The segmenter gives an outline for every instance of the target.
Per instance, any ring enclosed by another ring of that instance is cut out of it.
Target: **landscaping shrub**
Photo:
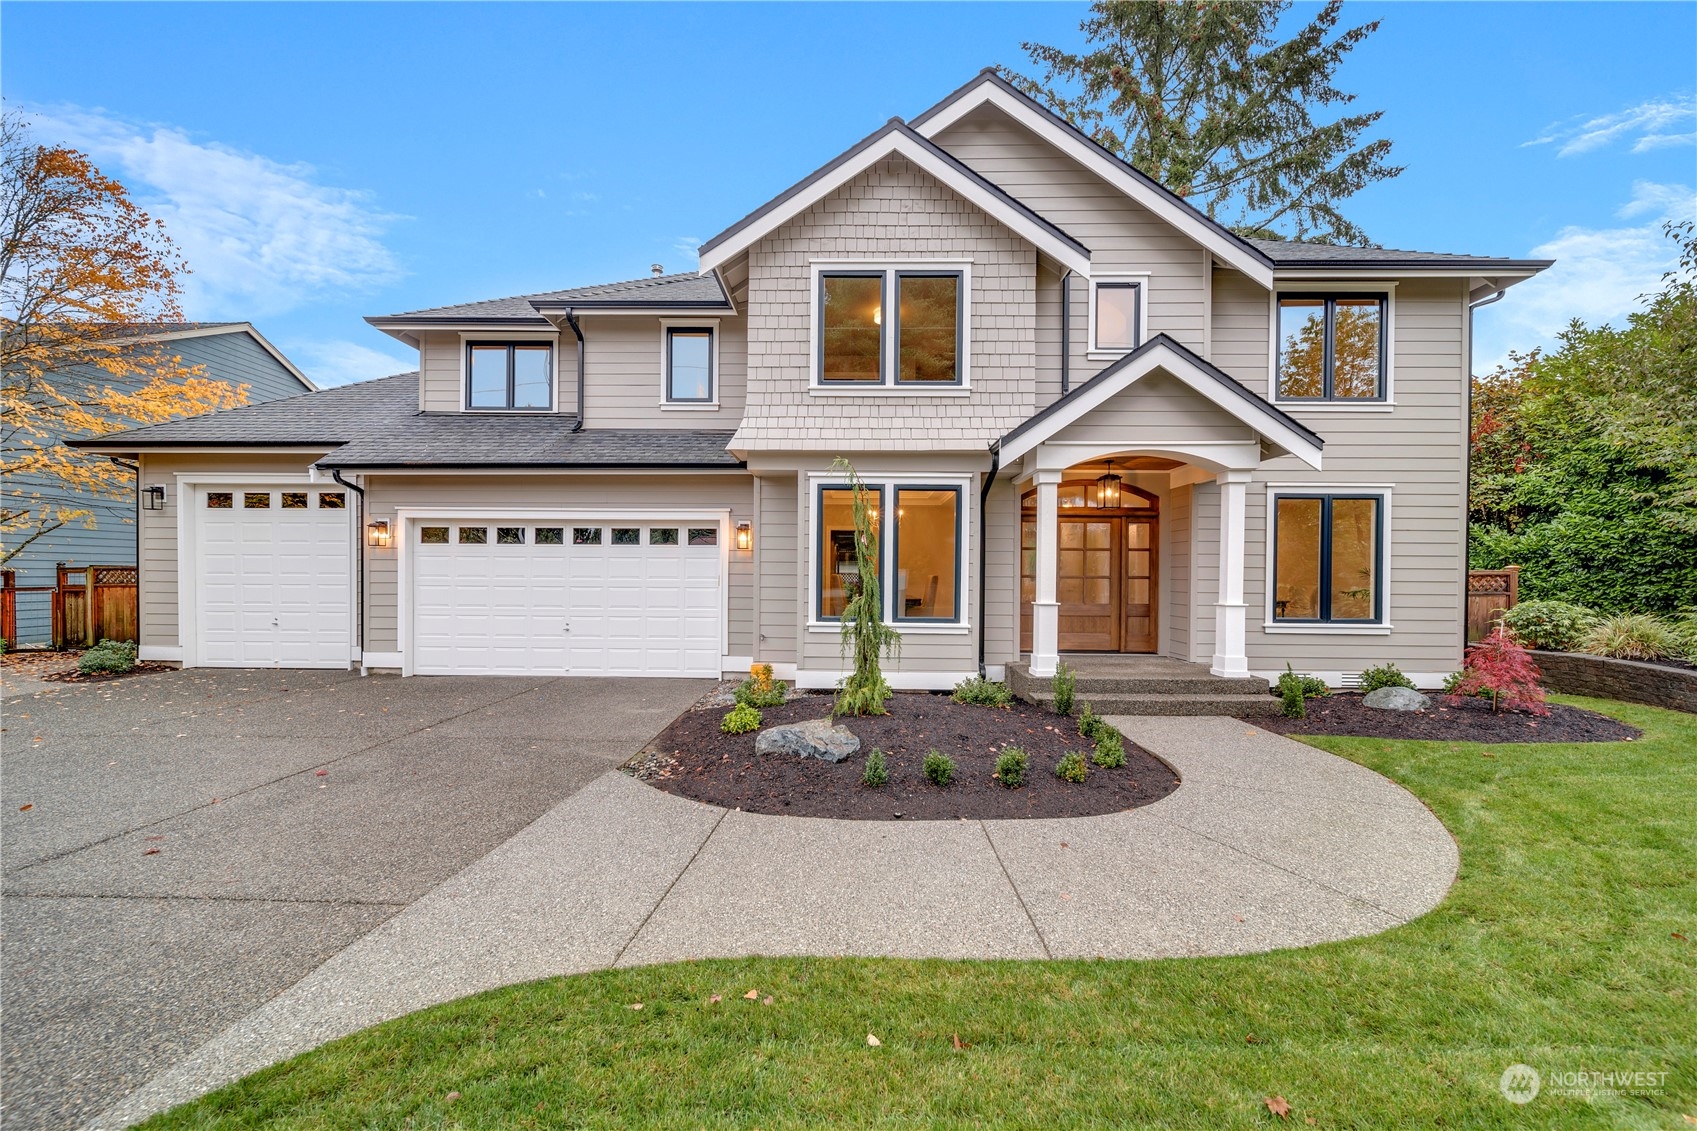
[[[739,703],[723,717],[721,727],[722,733],[733,734],[747,733],[758,729],[762,722],[762,716],[759,710],[745,703]]]
[[[869,787],[880,787],[888,783],[889,777],[885,754],[881,749],[874,747],[867,756],[861,780],[862,784]]]
[[[83,674],[122,674],[134,669],[137,659],[137,647],[135,643],[103,639],[96,645],[87,649],[79,660],[78,669]]]
[[[1581,642],[1581,650],[1594,655],[1631,660],[1659,660],[1678,655],[1682,650],[1679,632],[1673,624],[1653,614],[1622,614],[1601,619],[1588,630]]]
[[[1028,755],[1019,747],[1009,747],[1004,749],[997,759],[994,777],[1003,787],[1011,789],[1019,788],[1024,785],[1029,763]]]
[[[1398,687],[1414,689],[1415,685],[1394,663],[1389,662],[1382,665],[1364,670],[1360,675],[1359,691],[1364,695],[1386,687]]]
[[[1588,631],[1600,620],[1596,612],[1584,606],[1556,600],[1533,600],[1522,602],[1507,610],[1500,620],[1526,647],[1556,651],[1572,651],[1579,647]]]
[[[1088,766],[1084,755],[1078,752],[1070,752],[1063,755],[1056,765],[1055,770],[1056,776],[1064,781],[1075,784],[1084,783],[1088,774]]]
[[[926,777],[938,787],[947,787],[954,777],[955,765],[952,759],[933,748],[926,756],[923,762],[923,771]]]
[[[851,489],[854,530],[853,545],[856,568],[852,580],[845,578],[847,600],[841,616],[840,647],[845,661],[852,654],[852,670],[839,686],[832,710],[832,716],[888,714],[884,704],[893,694],[881,672],[880,659],[899,656],[901,636],[882,620],[882,598],[878,570],[881,554],[877,524],[872,517],[877,500],[861,481],[851,463],[839,456],[832,464],[832,472],[844,475]]]
[[[1697,660],[1697,608],[1688,608],[1683,610],[1679,619],[1674,624],[1674,631],[1679,656],[1688,659]]]
[[[750,677],[742,681],[735,690],[736,703],[759,709],[775,707],[783,704],[787,697],[787,686],[781,681],[774,681],[771,664],[760,664],[755,667]]]
[[[1490,635],[1467,650],[1464,669],[1454,684],[1449,696],[1453,703],[1469,696],[1489,697],[1495,713],[1504,705],[1547,716],[1551,713],[1544,702],[1545,694],[1540,682],[1541,673],[1527,651],[1510,632],[1499,625]]]
[[[1097,726],[1097,732],[1092,760],[1099,766],[1105,768],[1122,768],[1126,761],[1122,735],[1115,729],[1105,724]]]
[[[1329,689],[1323,680],[1311,675],[1295,673],[1287,661],[1287,671],[1280,676],[1273,690],[1282,700],[1282,712],[1287,718],[1306,718],[1306,699],[1321,697],[1329,694]]]
[[[1063,716],[1070,716],[1073,708],[1076,683],[1076,673],[1069,667],[1063,663],[1058,665],[1052,680],[1053,700],[1053,708],[1056,713]]]
[[[1078,717],[1078,729],[1081,736],[1094,742],[1100,728],[1106,725],[1096,713],[1088,702],[1084,702],[1081,706],[1080,713]]]
[[[1005,684],[974,676],[959,682],[953,690],[952,697],[954,701],[965,704],[1002,708],[1010,708],[1015,698]]]

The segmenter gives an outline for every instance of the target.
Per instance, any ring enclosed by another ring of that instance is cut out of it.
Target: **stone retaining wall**
[[[1582,654],[1533,650],[1531,654],[1544,674],[1544,683],[1549,690],[1569,694],[1606,698],[1697,713],[1697,670],[1681,669],[1647,663]]]

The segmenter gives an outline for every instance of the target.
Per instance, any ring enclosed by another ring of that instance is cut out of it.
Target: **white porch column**
[[[1211,668],[1213,675],[1234,678],[1247,678],[1249,674],[1246,655],[1246,606],[1244,602],[1244,587],[1246,544],[1246,497],[1252,471],[1235,469],[1220,473],[1219,597],[1215,607],[1215,648]]]
[[[1058,563],[1058,486],[1062,477],[1061,470],[1039,470],[1034,473],[1036,488],[1036,567],[1032,622],[1032,647],[1029,671],[1032,676],[1046,678],[1054,675],[1058,662],[1058,602],[1056,598]]]

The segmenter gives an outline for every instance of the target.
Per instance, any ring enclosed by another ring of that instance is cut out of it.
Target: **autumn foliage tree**
[[[1541,672],[1526,649],[1510,631],[1499,624],[1489,636],[1468,648],[1463,669],[1449,696],[1453,704],[1474,696],[1490,697],[1494,711],[1507,707],[1545,716],[1550,715],[1541,681]]]
[[[21,115],[0,115],[0,477],[0,564],[45,534],[73,522],[93,527],[97,509],[133,499],[133,473],[103,457],[80,453],[67,442],[245,403],[247,388],[212,379],[146,338],[151,329],[181,320],[179,276],[187,271],[161,223],[135,205],[122,183],[105,175],[81,151],[35,143]]]

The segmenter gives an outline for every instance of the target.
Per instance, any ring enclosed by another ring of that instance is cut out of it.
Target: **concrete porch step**
[[[1259,717],[1278,714],[1280,702],[1269,694],[1269,682],[1261,678],[1229,679],[1213,675],[1200,665],[1157,657],[1123,656],[1066,658],[1076,672],[1075,702],[1088,702],[1097,714]],[[1051,679],[1031,676],[1025,662],[1008,665],[1007,685],[1021,700],[1050,707],[1054,699]]]
[[[1264,717],[1280,714],[1280,701],[1269,695],[1258,696],[1194,694],[1117,694],[1105,696],[1082,696],[1076,701],[1080,704],[1088,702],[1096,715],[1193,716]]]

